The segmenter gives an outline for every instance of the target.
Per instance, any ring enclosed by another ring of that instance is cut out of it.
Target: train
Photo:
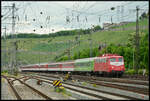
[[[95,75],[99,75],[104,76],[105,74],[107,75],[116,76],[116,75],[120,77],[122,76],[125,70],[124,61],[124,57],[116,54],[104,54],[98,57],[87,58],[79,59],[71,61],[64,62],[48,63],[35,64],[23,66],[20,67],[20,71],[23,72],[55,72],[65,73],[70,72],[74,74],[82,74]]]

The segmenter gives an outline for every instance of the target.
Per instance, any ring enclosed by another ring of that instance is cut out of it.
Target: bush
[[[8,73],[8,70],[4,70],[4,71],[1,72],[3,73]]]
[[[84,85],[87,85],[87,83],[85,82],[81,83]]]
[[[147,69],[146,71],[146,75],[149,75],[149,71]]]
[[[95,84],[93,84],[93,87],[97,87],[97,85]]]
[[[16,76],[18,76],[18,69],[14,69],[14,73],[12,73]]]
[[[138,72],[138,74],[143,74],[143,69],[139,69]]]
[[[131,69],[124,72],[127,74],[131,74],[129,75],[136,74],[136,71],[133,69]]]
[[[56,88],[56,92],[61,92],[66,93],[65,87],[64,89],[62,89],[58,87]]]

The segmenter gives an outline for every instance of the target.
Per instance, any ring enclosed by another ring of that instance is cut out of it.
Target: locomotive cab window
[[[116,58],[110,58],[110,62],[116,62]]]
[[[123,62],[123,61],[122,57],[118,59],[118,62]]]

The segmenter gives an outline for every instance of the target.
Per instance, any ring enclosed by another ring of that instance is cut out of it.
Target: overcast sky
[[[62,30],[78,29],[79,28],[85,29],[90,28],[94,25],[99,25],[102,27],[103,23],[111,23],[111,16],[114,23],[118,23],[124,21],[135,21],[136,19],[136,14],[135,10],[137,5],[141,9],[139,13],[141,14],[141,13],[146,11],[147,12],[149,7],[148,2],[149,1],[106,1],[108,2],[102,1],[104,2],[96,1],[61,1],[63,2],[55,1],[43,1],[45,2],[39,1],[19,1],[13,2],[3,1],[2,3],[2,7],[1,9],[3,17],[1,18],[2,28],[7,27],[7,33],[12,32],[11,26],[13,25],[9,24],[5,24],[7,23],[11,23],[12,21],[11,17],[12,15],[12,10],[13,9],[4,7],[5,6],[12,6],[12,3],[15,3],[17,10],[14,15],[17,15],[16,19],[15,32],[18,33],[34,33],[45,34],[54,32]],[[67,16],[70,21],[71,22],[66,23],[66,18]],[[113,11],[109,8],[114,7],[116,8]],[[4,32],[3,28],[2,30],[1,29],[2,33]],[[79,18],[79,21],[76,19]]]

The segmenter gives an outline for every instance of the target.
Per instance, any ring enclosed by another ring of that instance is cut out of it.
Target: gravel
[[[98,90],[100,90],[113,93],[115,94],[119,94],[128,96],[141,99],[144,100],[142,99],[147,100],[149,99],[149,97],[150,96],[141,94],[128,91],[118,89],[109,87],[102,86],[96,85],[96,87],[93,87],[93,85],[88,83],[82,82],[75,82],[77,83],[67,82],[69,83],[78,85],[82,85],[86,87],[92,88]]]
[[[38,99],[42,100],[46,99],[42,97],[35,92],[31,89],[26,86],[22,85],[15,85],[15,87],[17,91],[23,100],[30,100],[28,99],[33,100],[37,100]]]
[[[37,89],[48,96],[55,100],[74,100],[76,99],[72,97],[62,93],[58,93],[54,91],[54,87],[49,85],[48,84],[43,82],[42,85],[38,85],[36,84],[37,80],[33,79],[29,79],[31,80],[27,80],[26,83],[35,88],[36,89]]]
[[[9,86],[8,82],[3,78],[1,78],[1,100],[16,100],[16,98],[11,89]]]
[[[44,83],[44,81],[42,85],[38,85],[36,84],[37,80],[33,79],[31,79],[26,81],[26,82],[30,84],[30,85],[35,87],[35,88],[40,90],[41,91],[45,94],[46,94],[54,99],[59,100],[68,99],[66,100],[72,99],[70,100],[75,99],[79,99],[77,100],[82,99],[80,100],[87,99],[97,99],[94,97],[88,96],[84,94],[82,94],[78,92],[73,91],[68,89],[66,89],[67,91],[71,96],[69,96],[59,93],[54,92],[54,87],[50,84]],[[147,100],[149,99],[149,96],[141,94],[135,93],[128,91],[118,89],[114,88],[107,87],[103,86],[98,86],[97,84],[95,88],[92,84],[87,83],[84,85],[84,83],[82,82],[74,82],[73,84],[86,86],[86,87],[93,88],[99,90],[97,89],[104,91],[113,93],[118,94],[124,95],[137,98]],[[144,86],[138,85],[139,89],[141,87],[146,88],[148,87]],[[130,86],[134,86],[132,85],[130,84]],[[70,83],[72,83],[71,81]],[[112,97],[111,95],[110,97]]]

